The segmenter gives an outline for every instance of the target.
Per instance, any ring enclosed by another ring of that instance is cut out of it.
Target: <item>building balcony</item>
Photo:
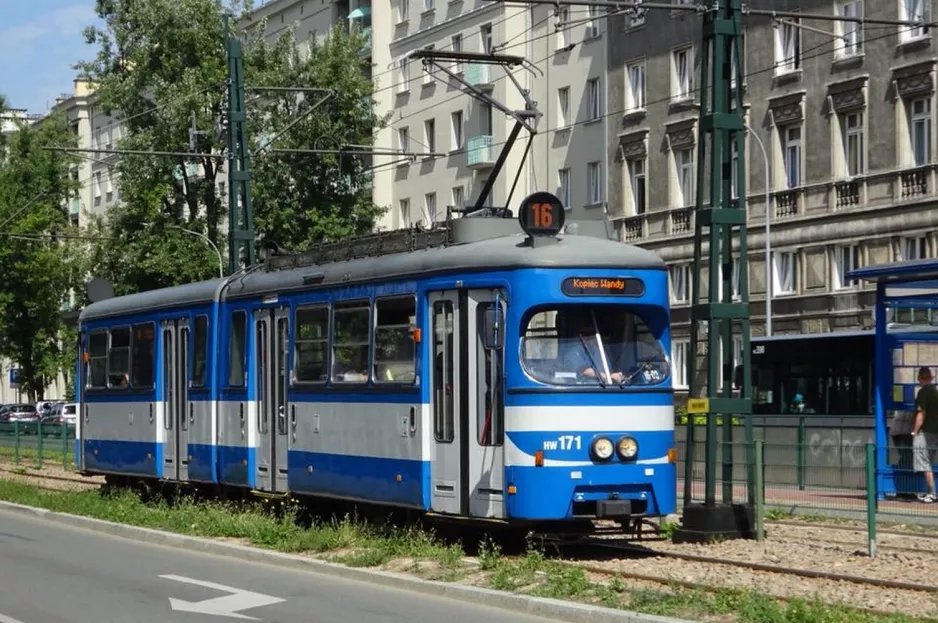
[[[467,145],[467,166],[471,168],[480,168],[494,165],[494,151],[492,147],[493,139],[493,135],[479,135],[469,139]]]
[[[69,215],[72,217],[78,217],[80,213],[80,199],[76,197],[77,198],[71,198],[68,203]]]
[[[465,79],[470,85],[478,87],[484,87],[491,86],[492,82],[490,78],[490,66],[486,64],[474,63],[470,63],[466,66],[465,75]]]

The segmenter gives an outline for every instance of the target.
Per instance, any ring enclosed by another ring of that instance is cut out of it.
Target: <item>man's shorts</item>
[[[923,472],[932,471],[936,449],[938,449],[938,434],[925,432],[921,432],[913,437],[913,468],[915,472]]]

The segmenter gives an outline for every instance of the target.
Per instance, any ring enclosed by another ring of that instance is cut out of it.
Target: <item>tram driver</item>
[[[608,345],[600,344],[601,334],[596,326],[587,318],[581,318],[578,322],[574,322],[569,325],[578,328],[573,335],[560,340],[561,346],[557,361],[565,372],[575,372],[578,378],[597,379],[602,378],[605,383],[621,383],[624,378],[623,371],[613,369],[613,362],[608,353]],[[609,369],[609,375],[603,374],[603,370],[607,365]]]

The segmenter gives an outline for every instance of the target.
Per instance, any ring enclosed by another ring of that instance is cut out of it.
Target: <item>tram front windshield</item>
[[[629,387],[660,384],[668,377],[670,369],[667,354],[642,317],[632,308],[616,305],[569,305],[540,310],[527,320],[522,339],[522,363],[528,375],[535,380],[550,385],[565,386]]]

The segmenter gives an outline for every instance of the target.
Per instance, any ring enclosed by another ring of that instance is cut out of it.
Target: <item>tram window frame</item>
[[[108,388],[107,382],[108,378],[107,371],[107,365],[109,338],[109,333],[108,329],[98,329],[90,331],[88,345],[88,355],[86,385],[86,389],[93,390],[104,390]],[[95,360],[103,360],[101,380],[101,384],[95,384],[94,368]],[[97,356],[94,355],[94,338],[97,336],[103,336],[103,353]]]
[[[293,322],[294,329],[293,334],[293,341],[292,386],[325,385],[331,376],[332,324],[333,320],[331,307],[329,303],[318,302],[299,305],[295,308]],[[323,362],[322,373],[319,379],[309,379],[300,377],[300,344],[314,344],[323,345]],[[311,338],[301,338],[301,313],[311,311],[325,311],[325,331],[323,337]]]
[[[201,314],[196,316],[190,342],[192,345],[192,368],[190,373],[191,377],[189,384],[190,388],[202,388],[206,387],[208,375],[209,331],[210,323],[208,315]],[[199,376],[196,376],[199,366],[201,356],[202,366]],[[200,340],[200,331],[203,333]],[[201,330],[200,323],[202,324]]]
[[[130,389],[130,380],[132,356],[132,335],[131,324],[108,328],[108,335],[107,362],[107,373],[106,377],[108,389],[125,391]],[[127,352],[126,357],[126,367],[121,370],[112,370],[112,356],[116,350],[123,350],[124,348]],[[126,331],[127,337],[127,346],[114,347],[114,339],[115,333],[118,333]],[[127,379],[127,384],[124,386],[112,383],[112,378],[118,375]]]
[[[452,388],[457,381],[456,376],[458,365],[455,355],[457,336],[455,331],[456,317],[456,306],[451,299],[441,299],[433,302],[431,309],[430,328],[431,341],[430,346],[431,357],[429,365],[432,366],[431,379],[431,393],[433,400],[434,440],[439,443],[455,443],[456,412],[457,404]],[[443,370],[442,365],[438,370],[435,362],[438,355],[444,365],[449,364],[450,390],[448,394],[439,377]],[[449,340],[449,358],[443,362],[443,349],[438,347],[445,343],[447,336]],[[437,329],[437,317],[443,318],[443,330],[438,336]],[[441,395],[437,395],[438,389],[442,389]],[[437,341],[441,335],[443,340]]]
[[[371,368],[372,354],[372,327],[373,309],[372,302],[368,299],[353,300],[338,302],[333,305],[331,314],[332,318],[330,336],[330,378],[332,383],[344,385],[363,385],[368,383],[370,379],[369,369]],[[365,346],[364,379],[344,380],[336,370],[338,359],[335,354],[339,348],[360,348]],[[339,344],[336,333],[339,325],[338,315],[345,314],[350,315],[354,312],[365,310],[368,315],[365,321],[367,332],[363,342],[360,338]]]
[[[156,325],[154,321],[140,323],[134,324],[132,332],[130,387],[141,390],[151,390],[155,387],[156,367],[155,355],[156,351]],[[146,343],[146,341],[138,339],[138,331],[147,329],[148,326],[152,334],[151,335],[148,357],[142,359],[138,357],[138,343]],[[149,381],[141,380],[140,365],[149,366]]]
[[[417,326],[417,299],[416,294],[408,294],[404,295],[390,295],[376,298],[374,304],[374,311],[372,319],[372,330],[373,338],[372,351],[371,375],[375,384],[411,386],[416,385],[418,381],[416,364],[418,351],[414,337]],[[392,332],[403,328],[406,327],[408,336],[412,349],[412,354],[409,362],[411,366],[404,374],[411,373],[411,378],[403,380],[384,380],[378,373],[378,366],[385,363],[388,371],[392,365],[396,366],[407,363],[407,359],[383,359],[379,362],[379,353],[378,348],[379,332]],[[380,325],[381,313],[380,305],[405,301],[410,304],[408,317],[414,319],[406,324],[392,324]]]
[[[247,381],[247,359],[248,315],[246,310],[240,309],[231,311],[229,317],[228,360],[227,388],[245,388]],[[234,347],[235,343],[239,343],[240,353],[240,366],[236,360],[237,351]],[[241,316],[240,322],[236,319]],[[240,335],[237,333],[240,328]],[[235,377],[236,372],[239,376]]]
[[[476,308],[476,341],[476,381],[477,395],[476,399],[477,443],[483,447],[499,447],[504,444],[505,428],[504,381],[505,369],[505,342],[497,349],[485,349],[485,314],[496,307],[494,302],[480,302]],[[491,421],[493,434],[484,440],[482,435],[485,431],[486,413],[485,405],[487,396],[490,392],[496,406]],[[494,363],[496,384],[494,389],[487,385],[490,378],[489,362]]]

